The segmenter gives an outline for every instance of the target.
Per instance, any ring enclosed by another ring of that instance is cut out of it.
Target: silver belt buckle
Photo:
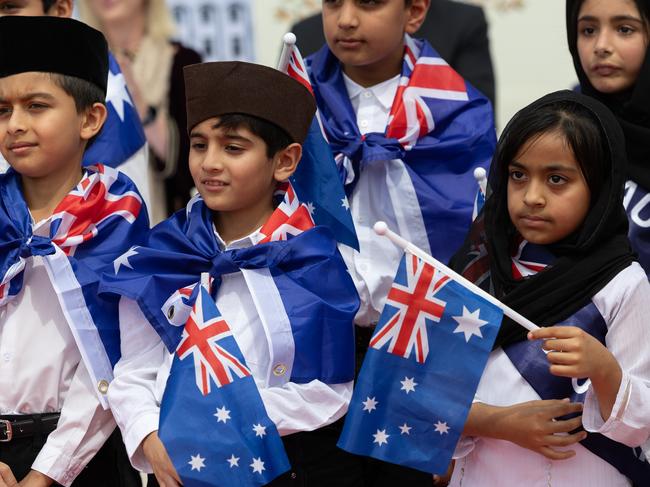
[[[3,424],[5,427],[5,434],[6,438],[0,438],[0,442],[10,442],[12,439],[13,435],[13,431],[11,423],[9,420],[0,419],[0,424]]]

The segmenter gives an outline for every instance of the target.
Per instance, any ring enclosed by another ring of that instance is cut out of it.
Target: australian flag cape
[[[23,273],[27,258],[34,256],[43,256],[46,269],[85,364],[95,384],[99,385],[98,394],[103,406],[108,407],[104,396],[108,383],[112,378],[112,369],[120,355],[117,301],[113,298],[100,298],[97,294],[100,277],[105,267],[111,265],[114,259],[132,246],[141,243],[149,227],[146,209],[134,184],[124,175],[109,167],[99,164],[85,168],[81,181],[56,207],[51,218],[35,225],[23,196],[20,177],[13,169],[0,176],[0,306],[4,305],[19,294],[23,286]]]
[[[525,340],[505,347],[504,351],[521,375],[533,388],[542,399],[555,399],[570,398],[571,402],[584,402],[590,385],[588,381],[555,376],[550,373],[546,356],[538,343]],[[633,481],[635,486],[650,486],[650,464],[646,460],[640,448],[631,448],[608,438],[600,433],[591,433],[580,443],[587,449],[619,470],[619,472]],[[522,242],[517,253],[513,258],[513,275],[523,278],[542,270],[546,265],[552,263],[553,257],[543,247]],[[594,304],[590,303],[560,324],[564,326],[575,326],[581,328],[604,344],[608,328],[606,323]]]
[[[212,212],[198,195],[189,202],[185,210],[181,210],[154,228],[143,246],[132,249],[116,261],[115,270],[104,275],[99,292],[118,294],[135,300],[170,352],[175,351],[181,338],[182,328],[193,306],[191,289],[199,282],[202,273],[208,273],[214,280],[211,291],[214,298],[219,287],[221,275],[242,271],[262,321],[268,329],[272,363],[284,363],[287,370],[269,375],[269,385],[275,385],[287,382],[306,383],[316,379],[329,383],[345,383],[354,378],[354,356],[353,319],[359,305],[358,295],[330,231],[324,227],[308,228],[294,221],[298,212],[309,218],[305,204],[298,205],[290,184],[284,202],[280,205],[260,231],[266,238],[251,247],[222,251],[219,245],[212,220]],[[267,269],[271,279],[260,277]],[[297,212],[287,221],[286,214],[293,211]]]
[[[463,241],[472,219],[476,187],[473,171],[478,167],[488,168],[496,143],[493,112],[489,101],[452,69],[426,41],[417,40],[405,36],[405,55],[398,89],[390,113],[388,124],[384,133],[369,133],[362,136],[358,128],[355,112],[351,104],[344,81],[340,63],[327,46],[306,60],[325,133],[346,180],[346,193],[350,196],[361,172],[366,165],[389,160],[401,160],[414,189],[427,233],[417,240],[428,241],[430,253],[441,261],[446,261]],[[405,199],[388,195],[397,215]]]

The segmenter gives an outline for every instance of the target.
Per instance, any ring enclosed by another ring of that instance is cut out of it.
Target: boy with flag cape
[[[122,475],[130,470],[123,453],[123,464],[113,442],[106,442],[116,428],[105,398],[113,367],[119,356],[119,336],[116,299],[102,299],[97,296],[99,277],[105,266],[131,246],[140,243],[149,226],[145,207],[133,183],[113,168],[99,164],[82,168],[82,158],[106,119],[105,97],[107,88],[108,56],[106,41],[99,32],[75,20],[49,17],[7,17],[0,19],[0,147],[12,168],[0,177],[0,343],[5,358],[0,376],[3,391],[0,401],[0,443],[0,459],[24,485],[132,485],[139,480],[136,473]]]
[[[153,229],[145,245],[132,249],[115,261],[114,272],[105,273],[100,292],[120,295],[120,326],[123,333],[122,354],[109,395],[134,465],[151,472],[168,485],[198,485],[263,485],[291,467],[291,471],[277,478],[272,485],[285,485],[297,477],[312,485],[355,485],[354,473],[347,469],[349,455],[335,448],[339,430],[333,426],[348,408],[354,373],[353,317],[358,308],[358,298],[330,230],[314,225],[307,206],[299,201],[289,181],[301,157],[301,146],[316,112],[313,97],[304,86],[279,71],[248,63],[228,62],[195,65],[185,68],[191,172],[200,193],[182,210]],[[213,279],[210,299],[218,309],[213,320],[196,320],[197,283],[205,272]],[[231,332],[241,352],[221,343],[221,334]],[[278,446],[280,434],[289,460]]]

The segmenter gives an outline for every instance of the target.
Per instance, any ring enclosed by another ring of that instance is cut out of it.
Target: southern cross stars
[[[187,463],[192,466],[191,467],[191,471],[196,470],[200,472],[202,468],[205,468],[205,458],[201,457],[200,454],[195,455],[197,456],[191,455],[191,460]]]
[[[224,407],[218,408],[217,409],[215,414],[214,415],[217,419],[218,422],[222,422],[227,423],[228,420],[231,419],[230,415],[230,411],[225,408],[225,405]]]
[[[407,425],[406,421],[403,425],[399,426],[399,427],[401,431],[401,435],[407,434],[405,435],[410,435],[410,430],[413,428]]]
[[[261,425],[262,424],[256,424],[253,426],[253,430],[254,430],[257,437],[264,437],[266,433],[266,427]]]
[[[264,463],[261,459],[261,457],[257,458],[253,458],[253,463],[250,464],[250,466],[253,470],[254,473],[258,473],[261,474],[265,470]]]
[[[479,318],[480,309],[476,309],[474,312],[470,312],[464,305],[462,315],[463,316],[455,316],[451,317],[459,324],[454,331],[454,333],[464,333],[466,342],[469,342],[470,338],[475,335],[482,339],[482,334],[480,330],[481,327],[489,322]]]
[[[235,455],[233,453],[230,458],[226,460],[229,464],[231,469],[232,468],[235,467],[239,467],[239,463],[240,457],[235,457]]]
[[[376,433],[377,434],[373,434],[374,439],[373,443],[377,443],[380,447],[382,444],[386,444],[388,443],[388,439],[391,435],[386,434],[386,430],[380,430],[378,429]]]
[[[434,423],[435,431],[437,432],[441,435],[446,434],[448,434],[450,428],[449,427],[446,422],[444,422],[438,421],[435,425]]]
[[[399,381],[402,385],[401,389],[399,390],[404,390],[407,394],[410,392],[414,392],[415,388],[418,384],[414,381],[414,378],[411,378],[405,377],[403,381]]]
[[[363,406],[364,404],[363,411],[368,411],[369,413],[376,409],[376,407],[378,403],[379,402],[375,400],[375,397],[370,398],[369,396],[366,401],[362,402]]]

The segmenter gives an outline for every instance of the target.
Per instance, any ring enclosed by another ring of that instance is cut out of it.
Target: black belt
[[[47,435],[56,429],[60,415],[60,413],[44,413],[46,414],[24,415],[4,415],[0,416],[0,442],[9,442],[14,439],[32,437],[38,435]]]

